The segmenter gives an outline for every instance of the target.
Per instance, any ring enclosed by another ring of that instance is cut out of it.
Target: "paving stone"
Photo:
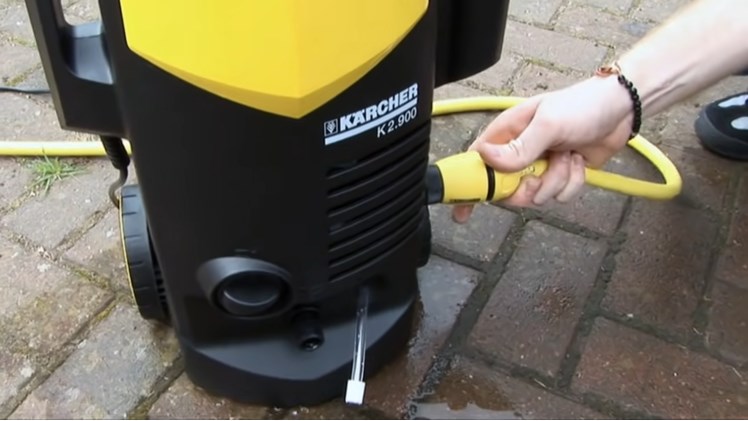
[[[355,420],[378,419],[382,418],[380,414],[372,414],[366,408],[360,409],[346,405],[340,398],[336,400],[320,405],[311,408],[303,407],[291,409],[286,412],[282,419],[297,420]]]
[[[16,160],[12,158],[4,157],[0,159],[0,209],[4,209],[10,205],[21,196],[22,196],[30,182],[31,178],[31,171],[22,165]]]
[[[21,41],[30,44],[34,44],[34,35],[31,27],[27,10],[23,1],[14,1],[6,2],[0,3],[0,32],[4,32]]]
[[[621,54],[630,48],[634,46],[634,44],[645,37],[648,33],[654,29],[657,25],[649,22],[643,22],[635,20],[630,20],[621,24],[621,30],[625,31],[627,37],[629,36],[633,38],[631,45],[625,43],[617,46],[617,48],[614,52],[614,54]]]
[[[585,72],[589,72],[600,66],[606,54],[606,48],[600,46],[593,42],[580,39],[556,32],[534,27],[526,24],[508,21],[504,43],[504,49],[509,52],[514,52],[526,57],[538,59]]]
[[[691,98],[686,100],[686,103],[693,103],[697,109],[699,109],[709,103],[715,101],[724,97],[733,95],[746,90],[746,77],[742,75],[733,75],[722,80],[710,87],[697,93]]]
[[[480,262],[488,262],[492,260],[506,237],[512,225],[517,218],[516,214],[510,211],[486,204],[480,204],[475,206],[470,220],[464,224],[458,224],[452,221],[452,206],[446,205],[438,205],[430,207],[432,228],[432,242],[451,251],[468,256]]]
[[[521,1],[510,1],[509,6],[509,15],[524,22],[533,23],[548,24],[562,3],[562,0],[523,0]]]
[[[61,349],[106,303],[110,298],[109,294],[77,276],[67,272],[37,254],[28,252],[17,245],[0,238],[0,267],[2,271],[0,278],[0,322],[0,408],[16,394],[22,386],[42,369],[50,357]]]
[[[448,373],[440,382],[436,390],[425,399],[417,404],[416,419],[607,419],[604,415],[576,403],[553,394],[524,380],[510,377],[495,371],[483,364],[472,361],[459,355],[452,362]]]
[[[367,382],[365,404],[397,418],[405,413],[407,404],[414,395],[423,378],[433,361],[434,357],[450,333],[459,313],[478,282],[481,273],[432,255],[428,265],[419,270],[419,284],[421,291],[419,318],[411,341],[406,351],[399,357]]]
[[[436,116],[433,121],[431,139],[431,160],[441,158],[464,151],[493,119],[498,112],[486,112],[462,113],[451,115]],[[435,101],[460,98],[468,98],[488,95],[483,92],[456,84],[448,84],[437,89],[434,94]]]
[[[513,87],[513,95],[528,97],[538,94],[564,88],[582,80],[582,75],[577,72],[565,73],[542,66],[536,64],[530,63],[521,68],[516,77]]]
[[[469,338],[469,344],[492,358],[503,360],[538,371],[547,376],[555,376],[565,355],[586,301],[594,283],[606,250],[606,245],[549,226],[532,220],[527,225],[525,233],[517,246],[514,254],[481,314]]]
[[[43,67],[39,64],[36,68],[26,75],[26,77],[15,86],[20,88],[33,89],[49,89],[49,87]],[[64,136],[69,136],[80,137],[85,135],[81,133],[66,132]],[[45,98],[46,101],[50,101],[51,97],[47,93],[43,96],[36,96],[36,98]]]
[[[674,202],[651,201],[635,199],[624,230],[626,239],[615,259],[615,267],[602,306],[620,315],[635,319],[675,334],[686,335],[691,332],[692,317],[701,296],[709,262],[709,253],[717,231],[717,225],[704,212],[679,205]]]
[[[98,2],[98,0],[76,0],[68,3],[64,8],[66,19],[72,24],[79,24],[93,21],[100,20],[100,12]]]
[[[734,94],[745,91],[746,87],[746,76],[735,75],[726,78],[684,100],[678,104],[661,113],[666,119],[668,124],[662,134],[666,138],[664,142],[676,145],[686,138],[690,144],[692,140],[696,140],[694,129],[694,123],[700,111],[709,103]]]
[[[64,254],[64,258],[110,280],[114,287],[123,290],[129,290],[124,261],[119,224],[119,212],[115,209],[111,209],[103,219],[92,228],[70,249]]]
[[[451,83],[438,87],[434,92],[434,100],[437,101],[446,99],[450,99],[466,97],[477,95],[485,95],[481,91],[455,83]]]
[[[98,161],[87,166],[82,174],[59,181],[51,187],[48,193],[40,192],[34,197],[28,200],[20,207],[4,217],[0,223],[4,226],[40,245],[48,249],[56,248],[70,234],[76,230],[82,229],[87,220],[93,216],[96,212],[103,211],[109,203],[107,191],[109,185],[112,181],[113,174],[109,164],[103,161]]]
[[[624,147],[609,160],[603,167],[604,171],[612,172],[626,176],[654,182],[662,182],[662,178],[658,170],[645,157],[640,154],[632,147]]]
[[[554,29],[576,37],[593,40],[606,45],[616,46],[624,50],[629,48],[646,33],[647,28],[652,28],[642,23],[633,22],[626,18],[589,7],[568,7],[559,15]]]
[[[711,295],[711,307],[709,317],[709,324],[706,334],[706,345],[717,352],[725,358],[739,365],[748,363],[748,305],[748,290],[739,288],[726,283],[716,282]]]
[[[33,31],[31,27],[27,10],[23,1],[4,1],[0,3],[0,31],[8,33],[15,37],[32,45],[35,41]],[[62,4],[66,21],[74,25],[99,19],[98,0],[62,0]]]
[[[742,288],[748,289],[748,175],[744,175],[741,185],[741,192],[739,193],[726,244],[717,262],[715,276]]]
[[[578,197],[567,203],[551,202],[539,208],[543,214],[548,215],[583,226],[591,230],[604,235],[612,235],[618,226],[626,203],[626,196],[596,187],[587,185],[582,190]]]
[[[671,157],[683,177],[683,197],[689,201],[706,207],[716,212],[722,211],[725,207],[725,195],[732,177],[744,167],[742,162],[724,159],[706,151],[699,142],[694,131],[693,125],[699,113],[706,104],[732,94],[745,90],[746,78],[737,76],[725,79],[719,83],[663,113],[660,118],[667,122],[660,134],[662,150]]]
[[[660,147],[670,158],[679,170],[683,180],[683,190],[681,199],[697,205],[704,206],[717,212],[722,210],[726,193],[728,188],[732,172],[740,168],[741,163],[724,159],[708,152],[701,146],[694,132],[693,124],[701,107],[695,103],[683,103],[670,110],[665,114],[668,121],[661,133],[661,143]]]
[[[578,5],[593,6],[604,9],[608,11],[614,12],[620,14],[626,14],[630,9],[633,3],[633,0],[572,0],[572,5]]]
[[[28,46],[21,45],[5,38],[0,33],[0,57],[3,57],[0,61],[0,83],[7,85],[16,81],[15,79],[20,77],[34,67],[40,64],[40,59],[37,50]]]
[[[585,185],[579,197],[567,203],[550,202],[539,209],[546,215],[553,216],[585,227],[591,230],[604,235],[612,235],[618,227],[628,197],[620,193],[607,190],[592,185]],[[602,170],[651,181],[658,181],[656,172],[651,169],[644,159],[630,148],[625,148],[611,158]]]
[[[744,418],[748,412],[748,373],[742,373],[730,366],[698,353],[603,319],[598,318],[588,339],[571,388],[578,393],[598,395],[627,409],[645,411],[653,416],[668,419],[713,419]]]
[[[689,145],[671,146],[663,143],[660,148],[672,161],[678,169],[683,181],[682,193],[675,199],[686,206],[705,208],[720,214],[725,208],[725,199],[733,173],[732,169],[734,165],[718,157],[711,155],[699,147]]]
[[[489,68],[467,79],[467,82],[476,84],[482,89],[487,91],[492,94],[499,95],[505,95],[509,88],[513,76],[522,63],[522,58],[513,53],[505,52],[498,62]]]
[[[683,102],[642,122],[642,127],[641,134],[651,143],[662,149],[664,147],[673,147],[682,149],[697,150],[702,150],[694,133],[693,124],[700,106],[697,100],[692,100],[692,102]],[[642,162],[646,162],[646,160],[639,158]],[[667,155],[668,150],[663,150]]]
[[[691,0],[642,0],[634,9],[632,15],[636,19],[646,19],[656,22],[660,22],[664,21],[670,17],[681,7],[692,2]]]
[[[88,338],[81,343],[73,354],[40,386],[31,393],[12,415],[11,419],[117,418],[123,418],[146,396],[150,394],[154,383],[163,377],[178,356],[178,344],[172,332],[161,326],[152,325],[143,320],[133,306],[120,304],[93,330]]]
[[[43,141],[66,140],[78,140],[83,138],[82,134],[61,129],[56,113],[48,97],[38,97],[38,101],[31,100],[23,95],[7,94],[0,95],[0,140],[17,141]]]
[[[267,408],[240,404],[227,399],[212,396],[190,381],[186,374],[182,374],[158,399],[150,409],[148,413],[148,419],[263,419],[267,413]]]

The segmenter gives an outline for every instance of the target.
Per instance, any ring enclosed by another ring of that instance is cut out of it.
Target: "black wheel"
[[[143,318],[167,324],[170,322],[164,284],[158,264],[157,258],[153,249],[138,185],[128,185],[121,188],[120,213],[120,229],[127,272],[132,295],[140,313]]]

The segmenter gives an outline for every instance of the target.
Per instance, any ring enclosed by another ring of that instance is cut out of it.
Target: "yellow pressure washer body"
[[[209,392],[243,402],[280,406],[316,404],[342,395],[351,369],[359,291],[364,286],[370,291],[365,346],[367,378],[401,353],[410,337],[414,307],[418,295],[417,268],[428,262],[431,239],[426,185],[434,88],[486,69],[500,59],[509,0],[270,0],[100,0],[101,21],[77,26],[66,24],[59,0],[26,0],[36,39],[62,128],[100,135],[115,166],[125,170],[130,160],[117,140],[129,140],[138,183],[123,186],[119,194],[124,252],[134,296],[143,317],[172,325],[180,343],[188,378]]]

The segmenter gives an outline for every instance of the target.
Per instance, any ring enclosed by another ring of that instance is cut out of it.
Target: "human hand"
[[[567,203],[579,193],[585,182],[585,166],[596,168],[603,166],[609,158],[626,145],[631,131],[633,116],[630,99],[626,90],[620,85],[615,77],[602,78],[594,77],[563,89],[535,96],[503,112],[493,120],[471,145],[469,149],[477,151],[486,163],[498,171],[507,172],[519,171],[541,157],[547,159],[549,164],[548,169],[539,177],[529,176],[524,178],[517,191],[503,202],[511,206],[524,207],[540,206],[552,199]],[[453,219],[462,224],[468,220],[472,211],[472,205],[458,205],[453,208]]]

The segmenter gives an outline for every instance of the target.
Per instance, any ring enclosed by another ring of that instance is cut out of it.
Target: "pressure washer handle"
[[[62,128],[66,129],[124,137],[124,132],[113,83],[113,78],[108,56],[108,48],[102,22],[94,22],[78,25],[70,25],[65,21],[61,0],[26,0],[26,6],[45,74]]]
[[[443,159],[428,167],[426,179],[428,202],[430,204],[442,203],[447,204],[472,204],[482,202],[491,202],[504,199],[512,195],[518,188],[524,176],[531,175],[541,175],[547,168],[547,160],[538,160],[521,171],[510,173],[504,173],[496,171],[485,163],[477,152],[470,151],[454,155]]]

